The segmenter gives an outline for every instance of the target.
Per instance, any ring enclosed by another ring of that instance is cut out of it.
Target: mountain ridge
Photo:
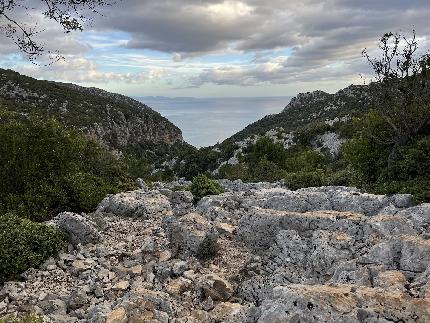
[[[111,150],[120,150],[145,143],[165,144],[184,143],[181,130],[160,114],[141,102],[120,94],[111,93],[94,87],[88,88],[69,83],[37,80],[14,71],[0,69],[0,103],[7,109],[27,115],[35,112],[48,117],[53,117],[66,125],[74,128],[93,138]]]

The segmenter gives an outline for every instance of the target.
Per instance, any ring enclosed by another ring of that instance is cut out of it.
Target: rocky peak
[[[285,112],[292,108],[296,108],[302,106],[313,104],[320,101],[326,100],[328,96],[330,96],[331,95],[323,91],[318,90],[316,91],[303,93],[299,93],[296,97],[292,98],[290,102],[285,108],[282,112]]]

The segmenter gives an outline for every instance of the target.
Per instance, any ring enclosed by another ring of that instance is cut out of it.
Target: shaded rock
[[[172,245],[176,246],[180,250],[188,250],[194,253],[196,253],[201,242],[208,236],[216,236],[217,234],[215,229],[207,220],[197,213],[190,213],[180,218],[172,217],[167,217],[163,219],[163,226]]]
[[[202,289],[206,297],[211,297],[215,301],[227,301],[232,295],[234,291],[230,283],[224,279],[214,274],[209,274],[204,276],[199,280],[198,284],[198,288]]]
[[[98,205],[97,212],[112,213],[119,216],[138,217],[146,218],[153,217],[160,217],[167,214],[171,211],[170,203],[167,197],[155,191],[149,192],[140,190],[136,191],[121,193],[114,195],[109,195]]]
[[[96,225],[92,221],[87,218],[77,214],[69,212],[64,212],[56,216],[50,223],[62,230],[63,230],[68,234],[70,241],[73,245],[93,243],[93,244],[99,242],[101,238],[100,232],[96,229]]]
[[[172,206],[174,216],[181,216],[194,212],[193,197],[192,193],[188,191],[173,191],[170,197],[170,202]]]

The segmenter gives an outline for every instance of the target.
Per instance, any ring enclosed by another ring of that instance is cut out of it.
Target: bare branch
[[[19,10],[26,12],[30,14],[36,10],[26,6],[24,0],[0,0],[0,32],[16,44],[19,50],[27,56],[30,61],[36,61],[42,54],[47,53],[56,60],[61,59],[61,55],[54,51],[46,51],[43,45],[39,43],[37,39],[45,30],[38,30],[37,25],[30,26],[16,18],[14,14]],[[98,8],[113,5],[113,0],[39,0],[44,8],[42,13],[47,18],[55,22],[62,27],[65,33],[69,33],[75,31],[83,31],[86,24],[91,23],[92,19],[91,14],[99,14]]]

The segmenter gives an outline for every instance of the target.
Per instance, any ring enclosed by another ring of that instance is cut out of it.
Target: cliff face
[[[36,113],[55,118],[65,124],[75,128],[92,137],[110,149],[120,150],[127,147],[140,145],[146,143],[159,144],[171,144],[183,141],[181,130],[159,114],[144,104],[125,96],[111,93],[95,88],[85,88],[72,84],[44,81],[40,81],[9,70],[0,70],[0,104],[8,109],[26,115]]]

